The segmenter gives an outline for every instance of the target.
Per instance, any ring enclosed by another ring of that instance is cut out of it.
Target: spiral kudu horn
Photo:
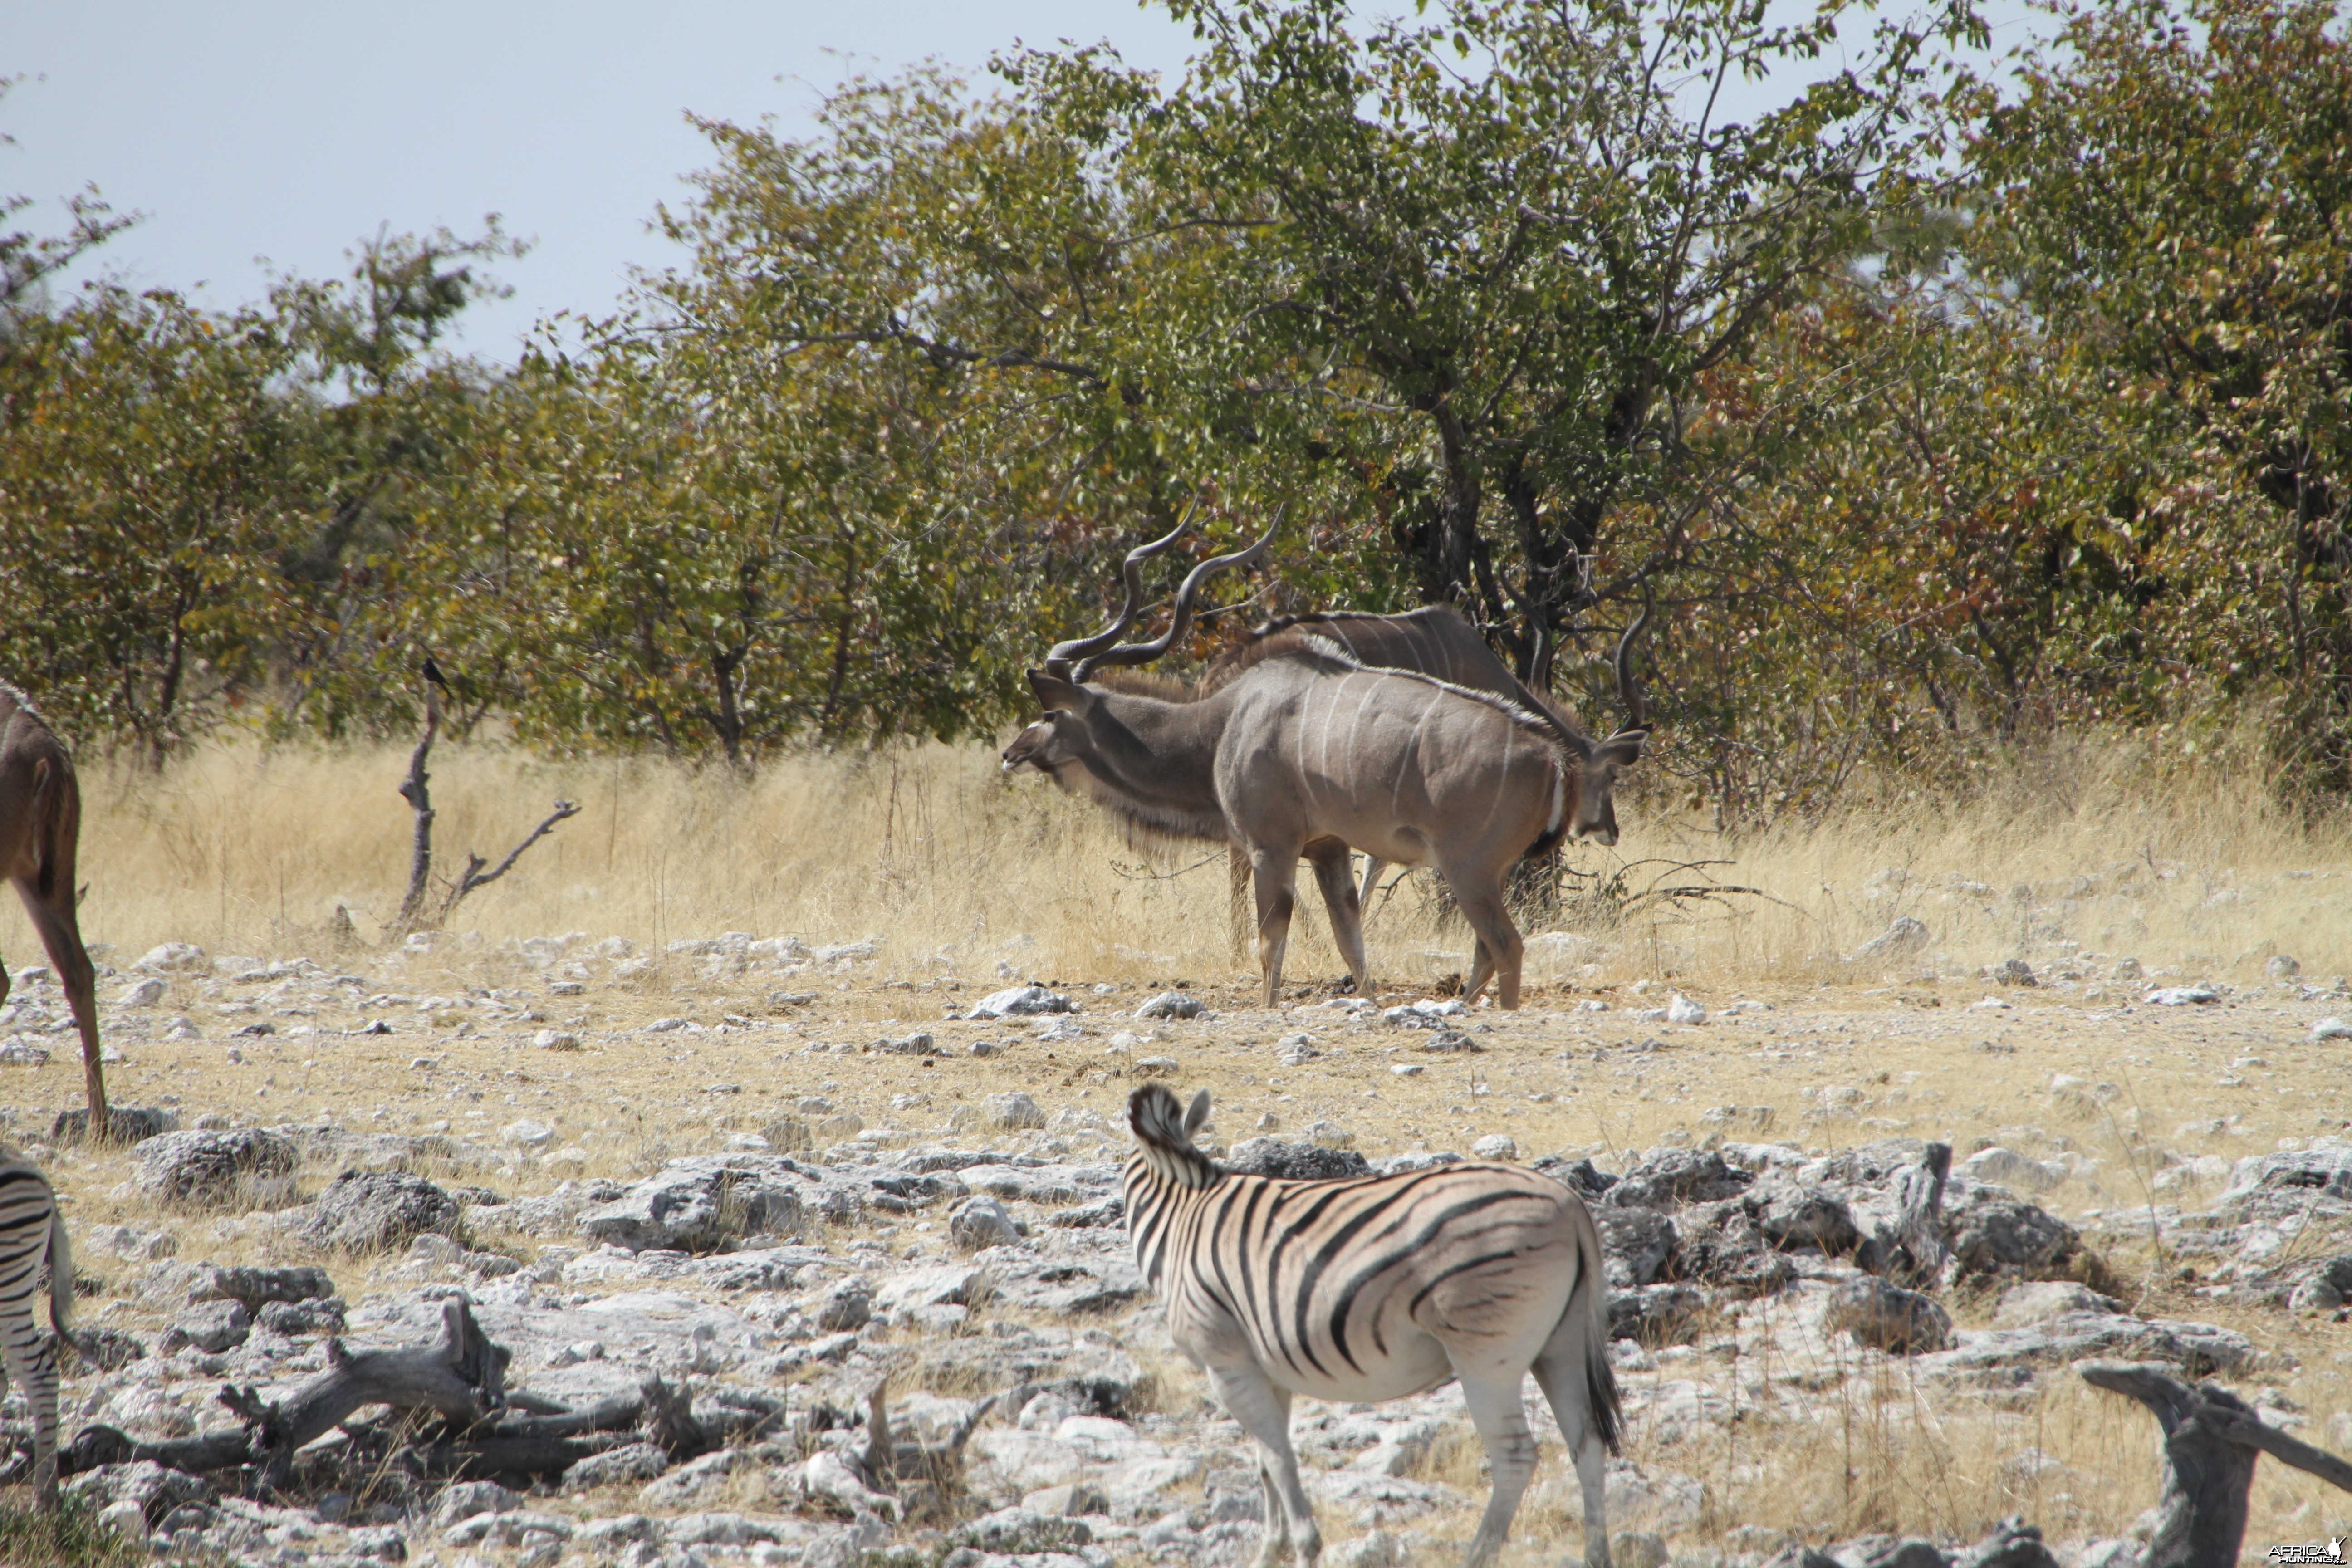
[[[1187,575],[1178,592],[1170,626],[1161,637],[1148,642],[1118,646],[1083,660],[1076,668],[1074,679],[1082,683],[1098,668],[1142,665],[1161,657],[1189,633],[1199,590],[1211,575],[1230,567],[1253,565],[1263,556],[1280,522],[1279,512],[1265,534],[1242,550],[1202,561]]]
[[[1070,679],[1072,662],[1109,649],[1130,627],[1141,605],[1140,563],[1167,551],[1188,529],[1198,502],[1189,505],[1174,529],[1165,536],[1135,548],[1127,554],[1121,567],[1125,589],[1124,605],[1118,616],[1106,628],[1087,637],[1057,643],[1050,649],[1044,668],[1058,679]]]
[[[1613,660],[1619,693],[1629,715],[1622,730],[1648,730],[1645,700],[1640,685],[1633,673],[1632,653],[1633,644],[1651,619],[1652,609],[1647,605],[1622,636],[1613,657]]]

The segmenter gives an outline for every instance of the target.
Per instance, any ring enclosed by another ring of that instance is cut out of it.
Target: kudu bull
[[[80,803],[77,778],[68,752],[22,693],[0,683],[0,869],[13,882],[52,962],[73,1012],[82,1044],[90,1135],[103,1141],[110,1127],[103,1080],[94,990],[96,974],[78,928],[76,868]],[[0,966],[0,1002],[9,994],[8,973]]]
[[[1596,745],[1550,713],[1417,669],[1372,667],[1328,633],[1328,619],[1292,624],[1258,639],[1199,686],[1139,690],[1089,679],[1102,666],[1133,667],[1158,658],[1187,634],[1200,586],[1214,571],[1255,561],[1269,541],[1198,564],[1180,588],[1168,631],[1152,642],[1117,646],[1139,607],[1139,564],[1175,542],[1177,531],[1130,552],[1123,565],[1127,602],[1118,617],[1095,637],[1057,645],[1030,679],[1046,712],[1003,753],[1007,771],[1032,764],[1150,833],[1231,843],[1248,854],[1255,885],[1259,951],[1269,1005],[1277,999],[1298,858],[1313,864],[1340,949],[1361,994],[1371,991],[1348,847],[1401,865],[1436,864],[1477,936],[1468,996],[1496,976],[1503,1006],[1517,1006],[1522,945],[1505,907],[1502,879],[1512,862],[1567,837],[1615,840],[1611,791],[1617,771],[1637,760],[1647,731],[1633,726]],[[1470,632],[1455,616],[1343,617],[1354,645],[1373,652],[1381,637],[1439,650],[1447,623]],[[1637,721],[1642,713],[1628,664],[1638,620],[1618,646],[1618,672]]]
[[[1425,674],[1456,686],[1501,697],[1547,720],[1559,740],[1578,761],[1580,804],[1591,813],[1573,837],[1611,847],[1618,840],[1612,792],[1617,771],[1637,760],[1647,728],[1643,703],[1629,667],[1632,644],[1646,621],[1646,611],[1622,637],[1614,659],[1620,692],[1629,710],[1628,724],[1616,735],[1597,743],[1583,734],[1554,700],[1523,685],[1464,618],[1449,606],[1432,605],[1392,616],[1361,612],[1319,612],[1285,618],[1255,630],[1249,641],[1210,665],[1202,677],[1202,689],[1214,689],[1270,656],[1301,647],[1310,638],[1325,638],[1363,666]],[[1368,854],[1359,898],[1368,910],[1384,861]],[[1232,886],[1236,910],[1249,866],[1238,845],[1232,855]]]

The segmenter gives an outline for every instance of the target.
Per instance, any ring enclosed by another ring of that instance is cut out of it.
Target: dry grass
[[[989,748],[937,746],[776,761],[752,781],[644,760],[550,763],[481,745],[440,750],[434,773],[441,869],[460,866],[467,848],[499,857],[562,796],[584,807],[506,878],[469,898],[453,924],[471,942],[584,930],[651,945],[734,930],[835,942],[883,934],[901,974],[984,973],[998,958],[1041,974],[1135,979],[1242,975],[1230,944],[1223,858],[1191,846],[1153,852],[1124,844],[1104,817],[1031,775],[1004,782]],[[2117,741],[2039,756],[1963,807],[1921,803],[1727,841],[1674,814],[1633,805],[1621,849],[1573,848],[1570,864],[1639,893],[1706,880],[1675,866],[1718,859],[1713,879],[1761,889],[1709,902],[1653,899],[1587,904],[1572,917],[1607,945],[1604,979],[1670,974],[1713,985],[1801,984],[1859,977],[1841,958],[1902,914],[1925,919],[1938,939],[1927,960],[1947,974],[2023,954],[2045,961],[2075,947],[2218,978],[2255,978],[2273,952],[2294,953],[2314,975],[2352,972],[2352,837],[2341,824],[2313,827],[2224,769],[2158,774],[2137,748]],[[376,940],[405,887],[412,819],[394,790],[406,761],[398,751],[200,749],[159,776],[126,766],[87,769],[85,931],[127,956],[168,939],[253,954],[328,952],[337,905],[347,908],[362,941]],[[1464,933],[1441,928],[1419,889],[1409,885],[1379,904],[1370,922],[1376,972],[1412,986],[1460,962]],[[1303,978],[1335,967],[1318,914],[1301,920],[1291,972]],[[30,931],[14,911],[0,917],[0,952],[26,954]]]
[[[1162,1048],[1216,1094],[1223,1137],[1332,1123],[1373,1154],[1508,1131],[1526,1155],[1558,1149],[1604,1156],[1717,1132],[1829,1147],[1903,1132],[2075,1160],[2078,1174],[2042,1200],[2064,1212],[2147,1209],[2160,1153],[2241,1155],[2343,1126],[2342,1048],[2311,1044],[2308,1005],[2262,969],[2284,952],[2318,983],[2352,971],[2352,841],[2339,824],[2307,825],[2230,771],[2156,770],[2145,752],[2110,742],[2030,759],[2006,786],[1956,809],[1915,803],[1731,841],[1636,801],[1621,852],[1573,851],[1580,870],[1623,875],[1622,894],[1700,879],[1674,865],[1725,858],[1715,878],[1762,890],[1714,901],[1616,899],[1579,907],[1575,928],[1595,943],[1537,963],[1533,1003],[1465,1056],[1422,1057],[1390,1035],[1351,1035],[1323,1013],[1255,1011],[1254,976],[1230,948],[1223,858],[1194,848],[1146,853],[1034,776],[1005,784],[984,747],[780,761],[751,782],[646,762],[543,763],[488,747],[442,749],[434,775],[443,865],[503,852],[562,795],[584,807],[499,883],[474,896],[430,954],[389,954],[380,937],[404,886],[411,818],[395,793],[404,752],[209,750],[162,774],[86,768],[84,929],[122,963],[164,940],[259,957],[310,956],[366,973],[368,987],[451,1004],[391,1011],[394,1036],[262,1039],[226,1064],[212,995],[178,982],[169,1001],[216,1037],[126,1044],[118,1098],[257,1121],[319,1121],[488,1140],[524,1115],[551,1123],[572,1163],[426,1173],[530,1192],[574,1173],[625,1178],[769,1124],[808,1093],[908,1134],[1004,1089],[1112,1116],[1126,1089],[1097,1040],[929,1063],[806,1052],[922,1026],[951,1047],[1018,1031],[938,1017],[1011,973],[1121,987],[1097,1016],[1154,984],[1187,978],[1226,1016],[1216,1025],[1164,1025]],[[2154,1423],[2059,1373],[2018,1407],[1912,1385],[1899,1364],[1848,1355],[1806,1373],[1811,1401],[1670,1442],[1635,1423],[1633,1453],[1647,1468],[1700,1476],[1709,1491],[1700,1538],[1734,1545],[1743,1526],[1829,1540],[1879,1527],[1969,1537],[2020,1511],[2058,1537],[2116,1532],[2154,1499]],[[878,963],[783,982],[821,998],[754,1032],[718,1033],[729,1014],[768,1017],[770,979],[704,976],[686,959],[539,1007],[591,1040],[576,1056],[516,1051],[512,1038],[463,1029],[465,991],[525,982],[505,940],[583,930],[649,949],[732,930],[821,942],[881,937]],[[2114,1260],[2147,1311],[2226,1321],[2300,1359],[2300,1372],[2264,1374],[2306,1412],[2306,1439],[2352,1448],[2352,1384],[2328,1327],[2228,1311],[2158,1272],[2153,1249],[2123,1247]],[[270,1228],[242,1216],[166,1217],[116,1192],[124,1161],[66,1149],[55,1157],[77,1220],[169,1226],[188,1255],[230,1261],[272,1255]],[[1408,885],[1370,919],[1376,973],[1413,988],[1460,964],[1468,944]],[[2265,1465],[2249,1540],[2311,1540],[2352,1514],[2340,1494]],[[2115,976],[2126,956],[2160,975],[2236,984],[2239,1005],[2109,1014],[2140,989]],[[1548,1458],[1515,1551],[1579,1537],[1572,1477]],[[1672,983],[1716,1007],[1744,993],[1776,1008],[1682,1032],[1630,1017]],[[2074,989],[2001,993],[2013,1008],[1979,1012],[1978,969],[2016,956]],[[1901,915],[1927,921],[1935,944],[1883,966],[1844,957]],[[78,1074],[9,1070],[10,1101],[45,1115],[77,1100]],[[1293,939],[1291,976],[1303,984],[1339,971],[1311,909]],[[1190,1409],[1201,1384],[1157,1346],[1139,1345],[1166,1409]],[[1304,1027],[1336,1051],[1301,1070],[1273,1063],[1275,1038]],[[401,1282],[390,1258],[336,1262],[348,1295]],[[1476,1448],[1446,1443],[1429,1469],[1478,1495]],[[709,1034],[596,1035],[665,1014],[694,1017]],[[14,906],[0,909],[0,953],[39,962]],[[2104,1097],[2050,1090],[2057,1074],[2115,1088]],[[339,903],[366,946],[336,952]],[[909,1220],[900,1239],[937,1241],[937,1220]],[[1650,1384],[1701,1374],[1663,1356]],[[356,1005],[321,1029],[387,1014]]]

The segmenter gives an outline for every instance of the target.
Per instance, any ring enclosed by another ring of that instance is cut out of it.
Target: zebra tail
[[[1580,1277],[1567,1310],[1570,1314],[1581,1313],[1586,1337],[1585,1368],[1589,1420],[1609,1453],[1622,1453],[1622,1415],[1620,1393],[1610,1359],[1608,1286],[1596,1228],[1589,1217],[1579,1237]]]
[[[73,1287],[73,1268],[67,1230],[62,1216],[53,1204],[48,1236],[48,1260],[50,1271],[50,1303],[53,1327],[61,1337],[68,1332],[71,1326]]]

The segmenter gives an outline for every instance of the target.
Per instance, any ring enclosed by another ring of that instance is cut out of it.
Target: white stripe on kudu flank
[[[1410,735],[1407,745],[1402,751],[1397,780],[1392,791],[1392,814],[1402,815],[1401,800],[1402,784],[1409,768],[1418,772],[1425,783],[1429,770],[1421,763],[1420,756],[1423,736],[1429,721],[1444,705],[1444,696],[1433,692]]]
[[[1515,726],[1505,724],[1501,766],[1496,772],[1496,787],[1483,825],[1491,827],[1503,807],[1508,791],[1509,771]]]

